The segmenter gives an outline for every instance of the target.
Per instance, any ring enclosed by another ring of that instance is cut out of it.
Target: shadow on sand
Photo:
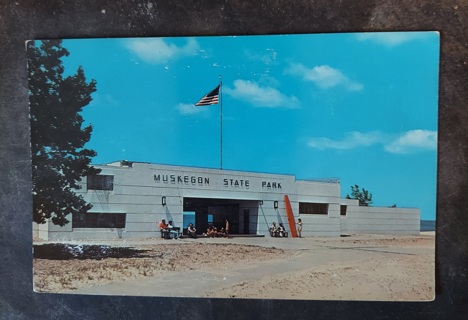
[[[139,250],[127,247],[115,247],[100,245],[82,245],[60,244],[44,244],[42,245],[34,245],[33,257],[37,259],[60,260],[69,260],[74,259],[83,260],[87,259],[98,260],[109,258],[139,258],[150,257],[144,253],[150,250]]]

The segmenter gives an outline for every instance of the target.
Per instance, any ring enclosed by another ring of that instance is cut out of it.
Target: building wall
[[[296,192],[294,195],[290,196],[292,208],[295,215],[296,223],[298,218],[301,218],[303,226],[302,231],[302,237],[321,236],[339,236],[341,232],[340,227],[340,204],[344,201],[340,197],[340,185],[338,181],[334,182],[306,181],[296,181]],[[328,215],[308,214],[301,213],[299,210],[299,202],[310,203],[328,204]]]
[[[294,176],[222,170],[135,163],[130,167],[122,167],[119,162],[110,165],[96,166],[102,170],[101,175],[114,175],[113,190],[87,190],[86,177],[81,183],[82,189],[76,191],[88,202],[92,203],[93,207],[89,212],[102,213],[126,213],[125,228],[73,228],[72,222],[63,227],[56,226],[51,223],[34,229],[35,235],[46,237],[50,240],[98,238],[105,239],[111,238],[152,237],[160,237],[158,224],[161,219],[172,220],[175,226],[183,227],[184,198],[228,199],[239,200],[239,231],[244,233],[244,210],[249,209],[249,232],[269,236],[269,228],[273,222],[282,224],[290,231],[285,209],[284,194],[289,196],[295,220],[301,218],[303,222],[303,236],[338,236],[343,233],[400,233],[411,234],[419,232],[419,209],[410,209],[367,207],[359,207],[357,201],[340,198],[340,182],[308,181],[297,181]],[[328,204],[328,215],[299,213],[300,202]],[[340,205],[347,205],[347,216],[340,216]],[[274,208],[274,201],[278,201],[278,208]],[[166,204],[161,204],[164,196]]]
[[[259,201],[243,201],[239,206],[239,231],[243,233],[253,234],[257,234],[258,226],[262,224],[259,220]],[[245,232],[244,227],[244,210],[249,210],[249,223],[247,232]]]
[[[346,216],[340,219],[341,233],[354,234],[358,233],[363,234],[412,234],[416,235],[420,233],[420,209],[412,208],[396,208],[348,206]]]

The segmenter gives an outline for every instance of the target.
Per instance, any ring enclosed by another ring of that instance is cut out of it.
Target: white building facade
[[[419,234],[420,226],[420,210],[415,208],[360,207],[357,200],[344,199],[340,197],[340,185],[338,181],[320,181],[296,180],[296,176],[189,167],[162,165],[137,162],[120,161],[94,167],[102,170],[99,175],[86,177],[81,183],[83,188],[76,192],[94,206],[86,213],[67,218],[72,221],[63,227],[57,226],[50,222],[42,225],[33,224],[33,237],[46,240],[100,239],[123,238],[137,238],[160,237],[159,220],[172,221],[176,227],[186,228],[187,221],[193,221],[198,233],[204,232],[209,225],[221,226],[226,218],[230,224],[230,235],[262,235],[269,236],[269,228],[273,222],[278,224],[282,223],[291,236],[295,236],[296,222],[300,218],[303,224],[302,237],[321,236],[339,236],[345,234]]]

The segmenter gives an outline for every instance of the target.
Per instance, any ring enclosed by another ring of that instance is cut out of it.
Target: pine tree
[[[73,191],[80,188],[79,182],[82,177],[99,173],[99,170],[89,165],[96,152],[83,147],[91,138],[92,125],[82,128],[84,120],[80,113],[84,107],[92,101],[91,94],[96,91],[96,80],[87,81],[83,70],[80,66],[75,74],[64,77],[64,67],[61,59],[70,53],[63,47],[60,40],[41,41],[40,47],[33,40],[27,44],[28,56],[31,135],[32,175],[33,183],[33,220],[37,223],[44,223],[51,217],[53,223],[62,226],[68,223],[69,214],[83,213],[90,209],[91,205],[86,203],[82,197]]]
[[[351,186],[351,197],[350,195],[346,195],[347,200],[348,199],[355,199],[359,201],[359,206],[368,206],[373,203],[372,196],[372,194],[367,190],[363,188],[361,189],[363,190],[359,190],[359,186],[356,184],[353,186]]]

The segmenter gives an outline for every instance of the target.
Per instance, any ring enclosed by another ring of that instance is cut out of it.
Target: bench
[[[170,239],[170,231],[167,229],[160,229],[161,237],[162,238],[166,239]]]
[[[171,229],[160,229],[161,234],[161,238],[167,239],[171,239],[171,234],[176,235],[176,238],[181,238],[182,236],[181,228],[179,227],[174,227]]]
[[[270,236],[273,237],[281,237],[281,233],[278,229],[274,231],[270,228]],[[284,236],[282,237],[288,237],[288,233],[287,231],[283,231]]]

